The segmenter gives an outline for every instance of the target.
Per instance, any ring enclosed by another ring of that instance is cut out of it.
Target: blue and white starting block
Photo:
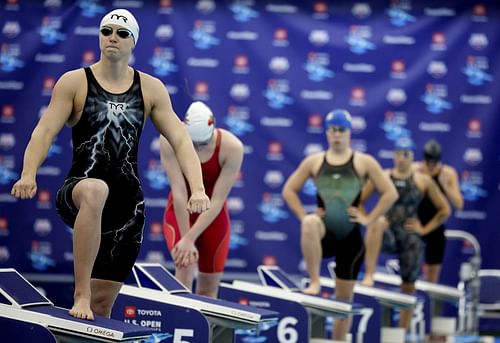
[[[0,325],[7,325],[11,323],[25,327],[30,326],[37,329],[30,334],[34,335],[27,341],[39,342],[41,341],[51,342],[51,335],[56,336],[58,341],[69,342],[89,342],[93,341],[114,342],[126,342],[139,341],[147,338],[154,332],[153,330],[125,323],[115,320],[96,316],[94,320],[86,320],[73,317],[67,312],[70,310],[55,306],[28,281],[14,269],[0,269]],[[0,331],[11,333],[11,337],[1,336],[7,341],[26,341],[28,332],[24,330],[20,331],[8,330],[2,327]],[[50,333],[44,332],[44,328]]]
[[[212,298],[192,293],[185,287],[166,269],[162,265],[155,263],[135,263],[133,271],[138,287],[125,285],[121,289],[119,298],[124,296],[128,297],[125,302],[119,299],[119,305],[113,314],[113,318],[124,318],[124,314],[120,309],[121,304],[131,307],[142,308],[145,302],[160,304],[167,304],[188,310],[194,313],[201,313],[208,323],[208,334],[198,336],[195,328],[189,329],[192,337],[198,337],[202,340],[189,340],[189,342],[233,342],[235,329],[247,330],[254,330],[258,331],[263,327],[276,324],[278,313],[272,311],[219,299]],[[182,325],[175,328],[187,330],[194,321],[193,319],[187,319]],[[179,314],[179,310],[167,314],[166,319],[175,319]],[[172,327],[171,334],[176,334]]]

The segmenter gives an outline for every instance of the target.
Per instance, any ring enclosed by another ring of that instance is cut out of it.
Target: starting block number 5
[[[175,329],[174,334],[173,343],[190,343],[189,341],[183,340],[183,338],[188,337],[194,337],[194,330],[188,329]]]

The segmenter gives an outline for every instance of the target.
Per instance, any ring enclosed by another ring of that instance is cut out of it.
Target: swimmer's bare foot
[[[371,287],[374,285],[374,280],[372,276],[369,276],[365,275],[365,276],[361,282],[361,285]]]
[[[314,282],[311,282],[309,286],[301,291],[305,294],[314,295],[318,295],[320,292],[321,287],[320,286],[319,281],[318,283]]]
[[[81,298],[75,299],[74,306],[70,309],[69,314],[74,317],[76,318],[90,320],[94,320],[94,316],[92,311],[90,308],[90,303],[89,299],[85,298]]]

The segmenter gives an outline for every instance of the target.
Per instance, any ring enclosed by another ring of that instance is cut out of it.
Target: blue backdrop
[[[496,234],[500,196],[500,154],[498,141],[500,104],[498,99],[500,18],[500,7],[493,1],[377,1],[352,3],[347,1],[227,1],[34,1],[10,0],[0,3],[0,267],[14,267],[25,273],[72,275],[72,233],[54,211],[54,197],[69,168],[71,160],[70,130],[66,128],[60,133],[37,177],[39,189],[36,199],[20,201],[10,196],[10,189],[22,170],[23,152],[35,124],[48,103],[54,82],[67,70],[90,65],[99,59],[98,25],[102,16],[112,8],[126,7],[136,15],[141,27],[140,38],[132,60],[133,67],[160,78],[169,90],[175,110],[181,118],[192,99],[204,100],[215,112],[218,126],[234,132],[245,143],[245,159],[241,174],[228,200],[233,227],[230,252],[226,273],[254,273],[258,264],[278,264],[291,274],[304,272],[299,243],[299,226],[279,194],[284,181],[305,155],[326,147],[321,118],[332,108],[347,108],[354,116],[352,145],[355,149],[373,154],[385,168],[392,165],[392,141],[402,136],[412,137],[420,155],[423,142],[433,137],[442,142],[445,162],[457,168],[465,201],[464,210],[454,212],[448,223],[449,228],[463,229],[475,235],[483,248],[483,268],[500,268],[500,237]],[[142,136],[139,167],[146,198],[147,217],[140,260],[170,262],[161,231],[162,214],[169,186],[159,161],[157,133],[149,122]],[[311,210],[315,201],[313,184],[308,182],[301,195]],[[457,269],[444,271],[451,279],[456,278]]]

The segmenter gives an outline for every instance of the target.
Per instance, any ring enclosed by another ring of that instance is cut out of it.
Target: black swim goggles
[[[129,38],[133,36],[132,32],[127,29],[123,28],[118,28],[116,31],[116,33],[120,38],[125,39]],[[104,26],[100,28],[100,32],[103,36],[107,37],[111,35],[112,35],[114,30],[112,28],[105,26]]]

